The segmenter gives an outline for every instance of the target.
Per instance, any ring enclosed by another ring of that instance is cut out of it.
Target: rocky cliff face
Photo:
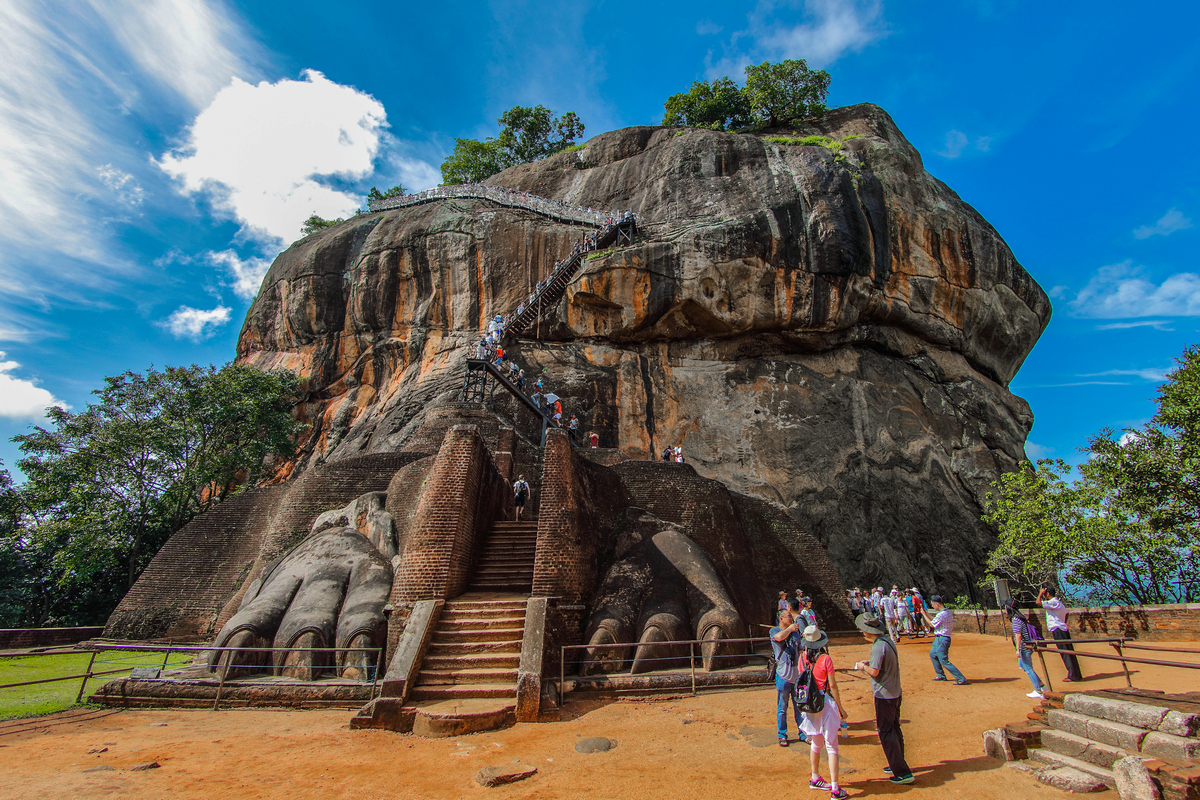
[[[835,110],[794,137],[820,133],[842,143],[842,150],[773,142],[759,136],[673,128],[631,128],[595,136],[583,149],[507,170],[489,182],[584,206],[634,210],[643,224],[635,244],[591,256],[560,303],[513,351],[530,375],[541,376],[603,441],[633,458],[651,458],[666,445],[679,445],[700,474],[782,505],[824,543],[846,584],[917,585],[951,595],[968,591],[994,538],[978,517],[988,483],[1019,461],[1032,419],[1028,406],[1005,388],[1049,321],[1050,303],[987,221],[923,168],[920,157],[881,108],[863,105]],[[448,201],[364,216],[296,243],[274,263],[244,325],[238,358],[264,368],[287,367],[304,374],[310,394],[303,411],[313,426],[299,469],[316,460],[401,448],[431,408],[455,399],[471,344],[490,315],[511,311],[583,232],[530,213],[475,200]]]

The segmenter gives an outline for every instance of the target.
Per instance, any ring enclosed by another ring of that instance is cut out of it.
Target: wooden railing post
[[[86,685],[92,674],[93,667],[98,651],[93,648],[87,669],[83,677],[79,691],[75,700],[76,704],[80,703],[86,687]]]

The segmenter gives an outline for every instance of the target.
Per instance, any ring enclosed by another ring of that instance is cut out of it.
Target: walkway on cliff
[[[607,221],[620,218],[627,212],[606,211],[576,206],[507,188],[485,183],[469,183],[437,187],[414,194],[405,195],[369,202],[370,212],[378,212],[456,198],[483,199],[508,207],[525,209],[557,221],[603,228]]]

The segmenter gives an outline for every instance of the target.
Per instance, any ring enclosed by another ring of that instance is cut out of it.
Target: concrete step
[[[474,578],[507,577],[519,576],[532,579],[534,571],[533,564],[495,564],[485,564],[476,567],[473,573]]]
[[[504,684],[511,683],[515,685],[517,678],[517,669],[501,669],[470,667],[463,666],[458,668],[446,669],[426,669],[424,663],[418,673],[417,686],[439,686],[473,684]]]
[[[1115,779],[1113,771],[1095,764],[1076,758],[1058,753],[1045,748],[1040,748],[1029,751],[1030,759],[1039,763],[1055,767],[1069,767],[1094,777],[1110,788],[1115,788]]]
[[[485,607],[494,609],[507,608],[519,608],[523,609],[527,606],[528,598],[512,596],[502,599],[488,596],[488,593],[468,593],[455,600],[446,602],[444,606],[444,612],[467,608]]]
[[[507,565],[533,568],[535,561],[535,554],[531,553],[511,552],[496,552],[498,553],[482,554],[478,559],[476,565],[477,569],[483,566],[494,566]]]
[[[450,686],[425,686],[417,685],[412,688],[410,696],[413,700],[439,700],[481,698],[515,698],[517,689],[515,684],[474,684]]]
[[[1116,761],[1131,754],[1120,748],[1063,731],[1050,729],[1041,732],[1041,742],[1043,747],[1057,753],[1091,763],[1110,770]]]
[[[474,630],[435,630],[432,640],[432,644],[455,644],[467,642],[497,642],[519,640],[523,639],[524,627],[515,628],[490,628]]]
[[[532,590],[532,579],[528,579],[524,581],[510,581],[506,580],[484,581],[476,581],[472,583],[471,588],[476,590],[485,591],[521,591],[528,592]]]
[[[464,654],[426,655],[422,662],[422,667],[432,670],[467,669],[516,669],[520,665],[519,642],[518,647],[511,652],[482,654],[476,654],[468,653]]]
[[[515,706],[502,698],[496,699],[480,698],[476,699],[439,699],[414,702],[404,708],[401,713],[413,719],[412,732],[418,736],[440,738],[461,735],[506,727],[515,723]]]
[[[427,649],[426,658],[439,657],[471,656],[493,654],[502,654],[506,655],[515,653],[519,656],[522,644],[521,638],[514,639],[491,641],[463,641],[459,640],[445,641],[432,641]]]

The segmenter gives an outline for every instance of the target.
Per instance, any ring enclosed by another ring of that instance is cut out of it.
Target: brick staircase
[[[474,592],[511,592],[528,594],[532,588],[537,532],[537,520],[518,521],[495,521],[475,562],[470,590]]]
[[[526,597],[513,594],[491,593],[469,593],[445,604],[409,696],[410,707],[406,710],[414,716],[414,732],[428,736],[453,735],[515,723],[517,679],[526,613]]]
[[[1180,799],[1200,796],[1200,772],[1194,759],[1200,758],[1200,694],[1175,695],[1128,690],[1061,694],[1048,692],[1036,717],[1043,727],[1029,744],[1027,768],[1042,782],[1070,791],[1093,791],[1103,787],[1116,788],[1119,780],[1114,770],[1131,769],[1117,763],[1131,756],[1142,762],[1165,796],[1176,794]],[[1176,771],[1184,775],[1183,782],[1176,779]]]

